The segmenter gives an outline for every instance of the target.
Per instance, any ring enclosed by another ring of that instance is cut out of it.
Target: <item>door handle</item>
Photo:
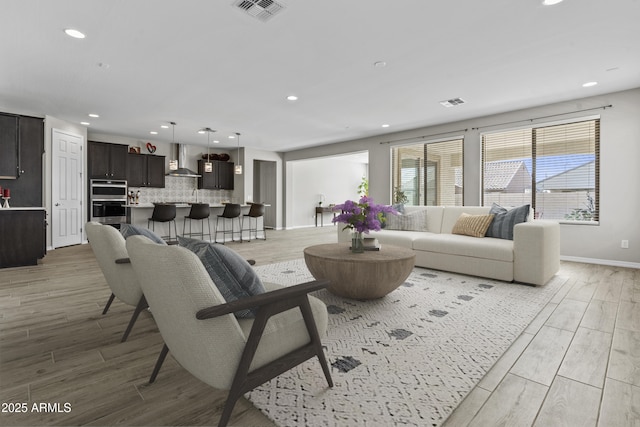
[[[55,203],[55,206],[60,206],[60,203]]]

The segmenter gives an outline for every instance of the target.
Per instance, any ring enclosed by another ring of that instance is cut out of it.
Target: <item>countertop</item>
[[[155,204],[151,203],[141,203],[139,204],[126,204],[125,207],[130,208],[153,208]],[[174,203],[177,208],[190,208],[192,203],[188,202],[182,203]],[[208,204],[212,208],[224,208],[225,204]],[[249,207],[249,204],[242,204],[241,207]],[[265,206],[270,206],[269,204],[265,204]]]
[[[15,211],[34,210],[45,210],[45,208],[43,207],[11,207],[9,208],[0,208],[0,213],[4,211]]]

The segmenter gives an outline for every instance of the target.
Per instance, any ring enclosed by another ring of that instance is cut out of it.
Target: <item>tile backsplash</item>
[[[165,176],[165,188],[129,187],[128,191],[140,192],[140,198],[139,203],[168,202],[195,202],[196,200],[197,178],[189,177],[179,177]],[[228,201],[233,202],[233,191],[229,190],[219,190],[199,189],[197,192],[197,201],[212,204],[216,204]]]

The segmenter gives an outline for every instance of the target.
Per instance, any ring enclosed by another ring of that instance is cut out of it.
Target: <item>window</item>
[[[537,218],[596,223],[599,219],[599,119],[594,119],[548,126],[505,131],[482,134],[483,154],[483,205],[490,205],[494,202],[506,206],[514,206],[531,203]]]
[[[392,166],[392,173],[393,203],[398,201],[398,195],[404,195],[406,199],[405,204],[412,205],[456,205],[461,206],[463,202],[463,139],[415,144],[391,148]]]

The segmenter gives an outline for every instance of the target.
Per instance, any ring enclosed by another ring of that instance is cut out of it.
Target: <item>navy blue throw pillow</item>
[[[487,231],[484,236],[510,240],[513,240],[513,231],[516,224],[526,222],[530,211],[530,205],[525,205],[509,210],[495,203],[494,202],[488,214],[494,214],[494,218]]]

